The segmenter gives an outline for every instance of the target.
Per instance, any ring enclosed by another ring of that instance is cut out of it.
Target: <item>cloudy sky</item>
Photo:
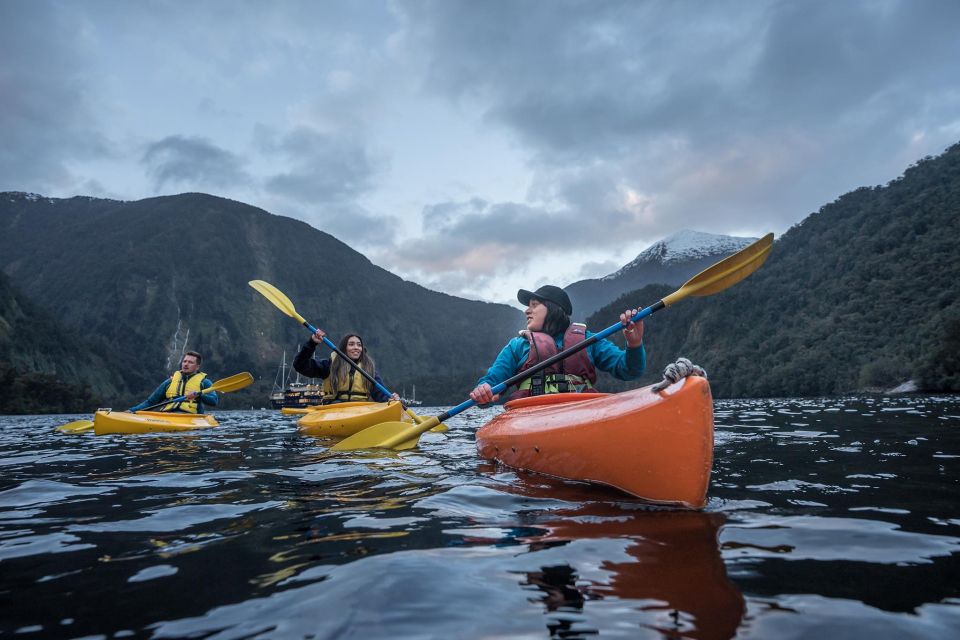
[[[960,141],[960,3],[954,0],[722,1],[565,0],[249,1],[0,0],[0,188],[66,198],[77,194],[130,200],[194,190],[224,196],[307,221],[367,255],[375,263],[430,288],[476,299],[513,302],[516,290],[551,282],[561,285],[613,272],[653,242],[682,229],[747,236],[784,231],[836,197],[859,186],[885,184],[914,162]]]

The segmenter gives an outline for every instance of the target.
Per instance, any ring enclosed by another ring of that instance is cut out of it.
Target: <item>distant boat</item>
[[[422,401],[416,399],[415,386],[413,384],[411,397],[407,398],[406,396],[405,387],[403,389],[401,395],[401,401],[404,405],[409,406],[420,406],[422,403]]]
[[[304,408],[321,404],[322,400],[322,393],[321,386],[317,384],[308,384],[300,381],[298,373],[297,380],[289,384],[284,393],[284,408]]]
[[[287,367],[285,359],[285,352],[284,350],[281,364],[275,379],[272,390],[269,397],[270,402],[273,409],[283,409],[285,402],[285,396],[284,392],[286,384],[286,371]]]
[[[269,399],[273,409],[294,408],[302,408],[321,404],[322,392],[320,385],[301,382],[299,373],[296,373],[296,381],[289,381],[288,367],[286,363],[284,351],[280,367],[279,367]]]

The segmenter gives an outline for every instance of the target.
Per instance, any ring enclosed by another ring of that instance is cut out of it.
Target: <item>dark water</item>
[[[223,427],[196,435],[106,436],[59,434],[53,427],[81,416],[0,417],[0,636],[23,638],[348,638],[731,638],[957,638],[960,612],[960,398],[850,399],[718,402],[715,464],[708,508],[703,513],[652,509],[614,492],[498,468],[476,458],[472,432],[498,410],[471,410],[452,420],[450,435],[427,434],[416,451],[329,455],[322,441],[296,435],[293,420],[270,411],[219,413]]]

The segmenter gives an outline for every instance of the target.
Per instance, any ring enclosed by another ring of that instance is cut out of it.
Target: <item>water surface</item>
[[[716,450],[709,505],[702,513],[654,508],[608,489],[564,482],[496,466],[476,457],[473,433],[500,409],[473,409],[449,421],[449,434],[425,434],[418,449],[406,452],[327,452],[327,442],[297,435],[294,420],[272,411],[220,412],[221,427],[192,435],[99,436],[59,434],[53,427],[84,416],[2,416],[0,424],[0,636],[23,638],[592,638],[951,638],[960,626],[960,397],[900,397],[716,402]],[[428,416],[444,408],[423,408]]]

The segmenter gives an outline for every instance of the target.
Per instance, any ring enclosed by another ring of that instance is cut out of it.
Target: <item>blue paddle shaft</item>
[[[349,363],[366,379],[374,385],[382,393],[388,396],[394,395],[381,384],[376,381],[374,377],[369,374],[356,364],[333,343],[324,335],[322,341],[339,356]],[[319,330],[311,325],[308,321],[304,321],[303,325],[307,328],[314,334]]]
[[[494,386],[491,390],[495,395],[501,393],[511,386],[565,358],[603,339],[624,328],[623,324],[617,322],[606,329],[592,336],[572,347],[568,348],[528,369],[517,374],[505,381]],[[439,422],[443,422],[452,417],[475,405],[476,401],[470,399],[450,409],[438,418]],[[631,318],[631,322],[636,322],[667,306],[661,300],[656,303],[640,311]]]

